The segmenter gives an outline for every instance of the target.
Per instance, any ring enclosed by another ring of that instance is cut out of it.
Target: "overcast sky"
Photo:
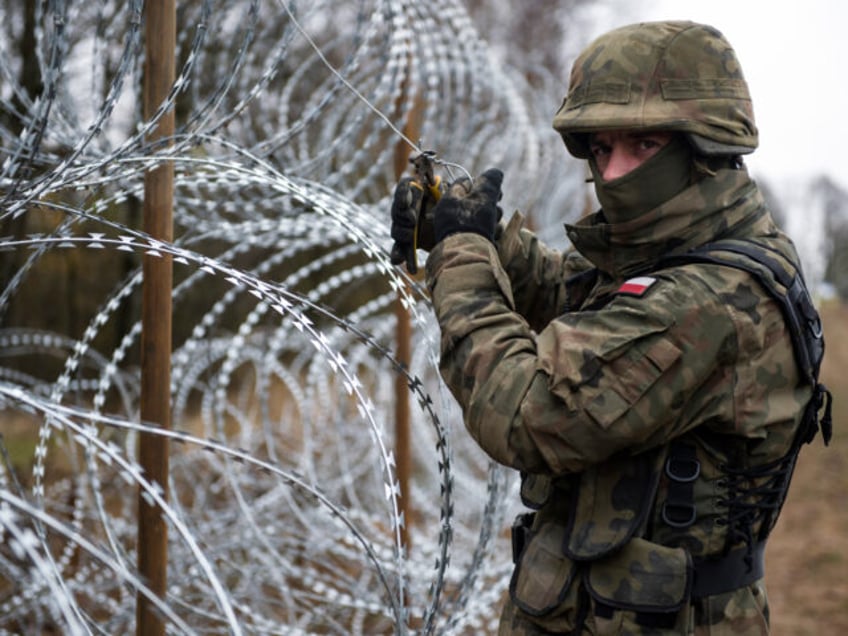
[[[753,174],[771,181],[812,177],[824,173],[848,189],[848,36],[845,29],[848,24],[848,4],[839,0],[798,0],[789,2],[761,0],[643,0],[638,4],[628,5],[627,14],[612,10],[602,17],[597,35],[613,27],[632,22],[671,19],[688,19],[716,26],[727,38],[738,55],[754,101],[755,115],[760,132],[760,147],[746,160]]]

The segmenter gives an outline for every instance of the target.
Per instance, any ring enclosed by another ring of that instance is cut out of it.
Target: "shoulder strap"
[[[813,398],[808,408],[808,415],[804,424],[805,430],[801,434],[802,442],[810,442],[819,429],[818,412],[825,407],[820,426],[824,442],[828,444],[832,435],[831,405],[832,397],[827,388],[818,381],[825,345],[820,317],[813,303],[799,268],[792,260],[770,246],[752,240],[732,239],[709,243],[682,254],[664,257],[658,264],[658,268],[699,262],[723,265],[746,271],[753,276],[780,307],[792,339],[794,355],[803,378],[813,389]]]

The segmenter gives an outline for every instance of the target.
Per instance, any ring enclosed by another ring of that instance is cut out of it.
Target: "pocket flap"
[[[521,555],[510,582],[510,594],[515,605],[528,614],[539,617],[546,615],[562,603],[574,578],[576,569],[576,564],[565,556],[562,550],[565,530],[562,526],[551,523],[544,523],[530,539]]]
[[[594,600],[622,610],[645,612],[669,612],[679,610],[690,599],[693,570],[691,558],[685,549],[662,546],[636,537],[613,555],[592,563],[587,578],[587,587]]]
[[[655,496],[666,454],[662,448],[631,456],[625,456],[591,467],[581,475],[578,495],[574,500],[571,518],[572,527],[565,549],[567,555],[577,561],[598,561],[625,548],[643,525]]]

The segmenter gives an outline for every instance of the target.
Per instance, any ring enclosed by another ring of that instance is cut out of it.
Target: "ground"
[[[844,371],[848,366],[848,307],[833,305],[822,309],[827,347],[822,379],[836,397],[833,410],[834,436],[830,446],[824,447],[819,437],[803,449],[784,509],[767,547],[767,582],[772,610],[772,633],[776,636],[825,636],[848,634],[848,489],[848,424],[848,376]]]

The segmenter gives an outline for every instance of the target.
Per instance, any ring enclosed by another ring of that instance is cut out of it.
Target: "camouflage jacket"
[[[797,263],[792,243],[775,227],[757,187],[744,170],[721,170],[651,211],[625,223],[609,224],[599,212],[566,229],[577,251],[561,254],[540,244],[515,215],[495,244],[473,234],[455,234],[436,246],[427,262],[428,283],[441,330],[441,373],[462,408],[468,432],[492,458],[525,474],[525,496],[538,510],[516,568],[502,624],[502,633],[580,633],[697,633],[767,634],[767,606],[762,581],[709,598],[692,599],[692,563],[754,543],[762,522],[751,516],[741,526],[726,507],[741,492],[757,491],[756,476],[743,488],[728,473],[748,475],[786,455],[810,392],[799,380],[789,335],[779,308],[747,273],[719,265],[698,263],[659,269],[661,259],[720,238],[753,238]],[[698,513],[685,528],[667,525],[661,509],[671,486],[663,469],[673,440],[689,447],[700,468],[690,494]],[[653,611],[674,622],[666,629],[643,619]]]

